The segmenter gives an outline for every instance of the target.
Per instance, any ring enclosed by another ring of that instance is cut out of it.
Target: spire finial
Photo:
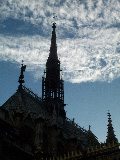
[[[89,125],[89,131],[91,131],[91,125]]]
[[[54,20],[52,28],[53,28],[53,29],[57,27],[54,25],[56,25],[55,20],[56,17],[58,17],[54,14],[56,13],[53,13],[53,18]]]
[[[24,77],[23,72],[25,71],[26,67],[26,65],[23,65],[23,61],[24,62],[22,59],[21,70],[18,82],[20,83],[19,88],[20,89],[22,88],[22,84],[26,81],[24,81]]]
[[[56,25],[56,23],[54,22],[52,27],[53,29],[53,31],[55,31]]]
[[[55,21],[56,17],[57,17],[55,11],[55,3],[53,3],[53,25],[52,27],[53,29],[54,34],[55,32],[56,25]]]

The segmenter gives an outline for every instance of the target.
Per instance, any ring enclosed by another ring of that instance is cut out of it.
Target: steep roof
[[[41,98],[40,98],[30,90],[24,86],[23,85],[21,90],[18,89],[5,103],[0,107],[6,110],[10,110],[19,109],[24,112],[30,112],[36,114],[36,115],[44,111],[45,113],[44,107],[43,109]]]
[[[24,86],[22,86],[22,89],[18,89],[15,94],[12,95],[1,107],[1,109],[7,110],[9,111],[14,110],[12,111],[17,110],[24,113],[25,112],[29,112],[29,115],[30,113],[32,119],[35,120],[41,118],[43,118],[48,125],[48,126],[57,125],[57,126],[62,134],[64,138],[64,139],[68,140],[77,139],[78,142],[78,144],[79,142],[83,149],[87,148],[87,147],[89,143],[89,138],[92,139],[94,145],[98,145],[98,141],[94,134],[88,134],[90,133],[86,130],[82,128],[71,120],[69,118],[63,119],[55,114],[53,110],[53,113],[48,113],[50,112],[46,109],[45,105],[39,97],[30,90]],[[54,120],[54,124],[53,122]]]

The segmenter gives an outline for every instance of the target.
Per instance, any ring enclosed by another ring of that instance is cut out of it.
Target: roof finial
[[[54,18],[53,26],[52,27],[54,31],[56,27],[55,18],[58,17],[54,14],[56,13],[53,13],[53,20]]]
[[[91,131],[91,125],[89,125],[89,131]]]
[[[26,65],[23,65],[23,61],[24,62],[22,59],[21,70],[18,82],[20,83],[19,88],[20,89],[22,89],[22,85],[25,81],[24,82],[24,77],[23,72],[25,71],[26,67]]]

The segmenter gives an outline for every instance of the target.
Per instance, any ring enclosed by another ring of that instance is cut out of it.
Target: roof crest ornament
[[[22,89],[22,85],[25,81],[24,82],[24,77],[23,73],[25,70],[26,69],[26,65],[23,65],[23,61],[24,62],[22,59],[21,70],[18,82],[19,82],[19,87],[17,88]]]

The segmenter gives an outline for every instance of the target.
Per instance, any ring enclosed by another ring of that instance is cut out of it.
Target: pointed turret
[[[107,124],[108,128],[107,136],[106,143],[112,144],[115,143],[115,144],[119,142],[118,141],[115,134],[114,133],[114,129],[112,125],[111,115],[108,111],[108,126]]]
[[[63,117],[65,116],[64,105],[64,85],[63,81],[60,77],[60,62],[58,58],[57,52],[56,35],[55,28],[56,30],[56,25],[54,22],[52,28],[53,28],[51,42],[50,51],[49,56],[46,63],[46,77],[42,77],[42,100],[48,104],[49,102],[49,108],[51,111],[52,112],[54,104],[55,104],[56,111],[59,116],[61,115]],[[50,103],[51,105],[53,107],[50,107]]]

